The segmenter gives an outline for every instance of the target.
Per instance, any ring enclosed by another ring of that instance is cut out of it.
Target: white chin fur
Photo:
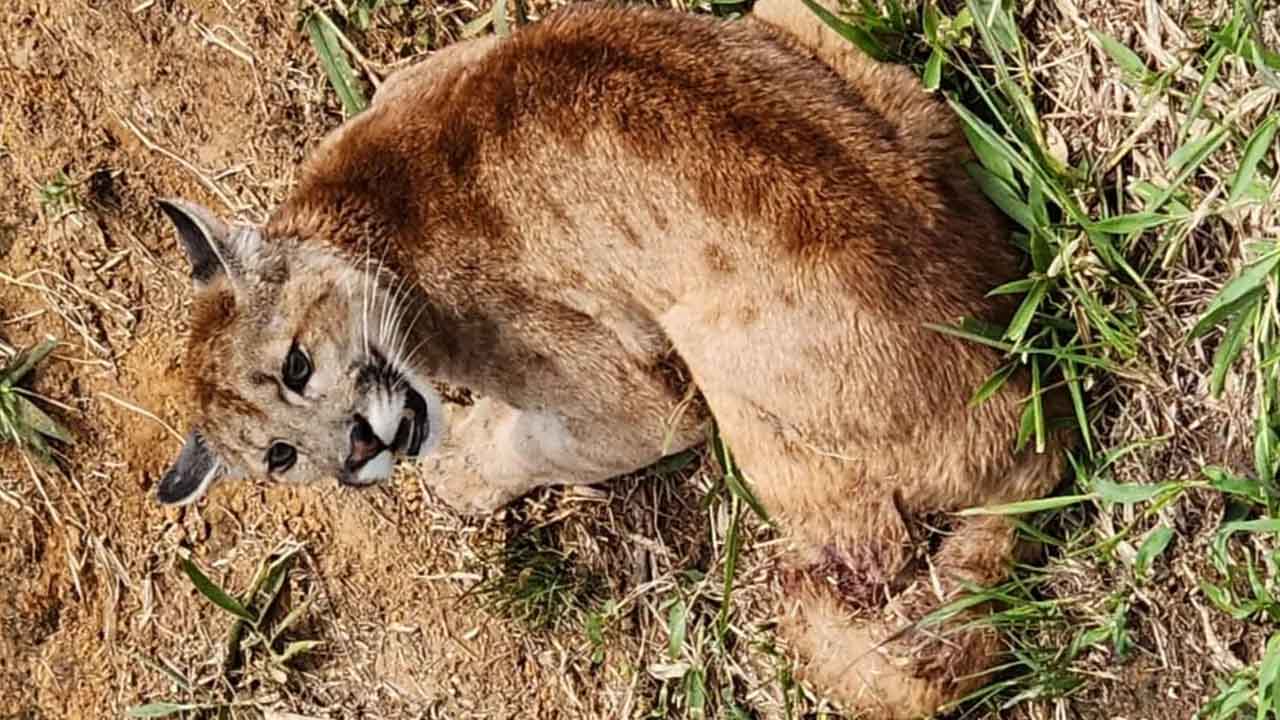
[[[357,481],[364,484],[368,484],[386,479],[391,476],[395,461],[393,454],[388,450],[384,450],[363,465],[356,474]]]

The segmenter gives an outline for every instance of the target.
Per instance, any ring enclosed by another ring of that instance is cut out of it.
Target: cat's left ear
[[[158,200],[159,206],[173,224],[190,263],[192,280],[197,288],[206,286],[219,276],[225,274],[233,279],[249,266],[260,246],[260,234],[257,228],[235,225],[225,222],[212,211],[200,204],[176,198]]]
[[[157,499],[163,505],[185,505],[194,502],[204,495],[212,483],[216,480],[222,469],[222,465],[198,432],[193,430],[189,433],[176,461],[162,478],[157,488]]]

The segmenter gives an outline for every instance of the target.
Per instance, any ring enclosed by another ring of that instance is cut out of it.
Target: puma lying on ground
[[[957,518],[932,554],[913,532],[918,519],[971,506],[1039,498],[1056,484],[1066,440],[1054,435],[1048,453],[1014,452],[1021,402],[1031,391],[1027,376],[1016,373],[989,401],[972,408],[969,396],[1003,361],[995,351],[924,328],[966,316],[1006,321],[1012,306],[987,291],[1017,275],[1018,258],[1001,217],[965,174],[970,155],[949,109],[903,69],[871,62],[822,24],[799,0],[763,0],[745,21],[725,21],[655,10],[582,5],[563,9],[507,38],[461,42],[390,78],[368,109],[339,127],[310,155],[296,189],[262,227],[231,225],[191,202],[164,202],[191,262],[196,287],[185,372],[194,401],[193,431],[157,493],[166,504],[192,502],[224,473],[263,474],[288,482],[332,476],[352,486],[389,478],[396,456],[420,456],[437,494],[459,509],[486,513],[542,485],[599,483],[700,443],[711,417],[790,543],[780,573],[783,631],[810,682],[851,708],[884,719],[925,715],[979,685],[998,652],[995,633],[969,624],[979,607],[935,628],[912,624],[963,589],[1003,579],[1016,545],[1012,526],[1002,517]],[[468,388],[479,401],[446,414],[434,383]]]

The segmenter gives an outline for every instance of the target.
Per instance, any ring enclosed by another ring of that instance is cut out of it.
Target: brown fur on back
[[[1020,372],[982,406],[970,407],[968,397],[1003,361],[995,351],[924,328],[968,315],[998,323],[1008,318],[1013,301],[986,293],[1017,275],[1018,259],[1001,216],[983,197],[963,169],[971,156],[950,111],[905,70],[872,63],[827,29],[797,0],[764,0],[746,22],[726,22],[654,10],[586,5],[566,8],[504,40],[486,39],[455,46],[391,79],[367,111],[337,129],[308,159],[299,185],[262,231],[265,239],[301,256],[335,258],[334,277],[356,276],[371,262],[406,285],[417,312],[406,328],[416,372],[484,396],[440,462],[439,484],[471,507],[488,508],[541,484],[599,481],[694,443],[708,408],[763,501],[787,531],[785,631],[813,681],[851,706],[891,718],[926,714],[964,693],[991,664],[997,646],[992,632],[966,628],[935,644],[912,623],[971,583],[996,583],[1007,570],[1015,534],[1005,520],[958,521],[929,564],[919,562],[918,521],[923,516],[1041,496],[1057,481],[1065,438],[1054,436],[1048,454],[1012,451],[1028,378]],[[230,424],[265,410],[236,407],[212,379],[242,325],[263,333],[263,322],[218,325],[228,315],[205,301],[191,350],[205,414]],[[303,300],[283,312],[293,333],[340,321],[305,316]]]
[[[867,309],[911,320],[959,311],[990,315],[991,307],[981,296],[1017,267],[998,215],[974,188],[961,167],[969,156],[949,111],[913,86],[908,94],[897,93],[909,76],[887,72],[858,87],[795,49],[796,41],[757,23],[729,23],[656,11],[587,6],[561,12],[491,48],[469,65],[440,69],[427,88],[434,104],[427,113],[416,102],[380,103],[348,125],[309,161],[300,187],[272,221],[275,232],[313,232],[358,249],[368,231],[390,236],[420,265],[454,266],[475,259],[476,280],[500,271],[500,264],[518,264],[531,221],[523,204],[540,185],[590,155],[668,177],[692,193],[693,207],[649,207],[640,212],[620,211],[621,219],[656,229],[691,211],[768,231],[768,242],[789,270],[841,276],[841,286]],[[970,251],[943,217],[963,217],[965,232],[981,226],[993,241],[981,249],[981,263],[955,254]],[[540,199],[533,211],[550,221],[564,220],[572,193],[552,193]],[[307,228],[309,208],[323,208],[322,228]],[[454,238],[472,239],[464,251]],[[914,99],[895,105],[884,97]]]

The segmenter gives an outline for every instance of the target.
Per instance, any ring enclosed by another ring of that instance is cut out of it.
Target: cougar
[[[1020,258],[1003,219],[966,174],[971,155],[951,111],[903,68],[873,62],[840,37],[799,0],[762,0],[748,17],[733,22],[651,9],[576,4],[511,34],[459,42],[388,78],[367,109],[343,123],[310,152],[295,189],[261,227],[228,223],[193,202],[162,200],[190,262],[195,289],[184,369],[195,415],[178,460],[157,485],[161,503],[190,503],[223,476],[238,474],[301,482],[328,476],[357,487],[388,479],[398,458],[417,457],[435,494],[464,512],[487,513],[543,485],[600,483],[701,443],[712,420],[788,543],[777,574],[781,632],[809,683],[853,711],[887,719],[929,715],[980,685],[1001,649],[980,604],[941,624],[920,622],[933,608],[1005,577],[1016,547],[1014,528],[1004,516],[955,516],[957,509],[1041,497],[1057,484],[1069,438],[1051,434],[1046,452],[1015,449],[1022,402],[1033,392],[1028,374],[1016,371],[988,401],[973,406],[970,395],[1004,363],[998,351],[927,328],[966,316],[1000,324],[1011,317],[1010,299],[987,292],[1017,276]],[[440,385],[466,388],[477,400],[464,407],[441,402]],[[917,528],[939,517],[947,527],[932,549]]]

